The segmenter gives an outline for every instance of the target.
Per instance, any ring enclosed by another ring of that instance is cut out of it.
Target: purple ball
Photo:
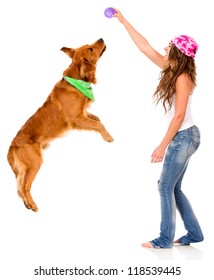
[[[106,17],[111,18],[113,14],[117,13],[116,12],[113,8],[109,7],[110,8],[105,9],[104,14]]]

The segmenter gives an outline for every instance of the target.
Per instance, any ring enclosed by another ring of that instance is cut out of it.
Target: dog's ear
[[[96,84],[96,66],[88,61],[87,59],[82,58],[80,62],[80,74],[82,78],[86,81],[90,83]]]
[[[62,51],[67,54],[70,58],[73,58],[75,51],[75,49],[64,47],[62,47],[61,50]]]

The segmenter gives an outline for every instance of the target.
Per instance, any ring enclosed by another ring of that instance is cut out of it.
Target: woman
[[[132,26],[124,17],[119,10],[115,9],[115,14],[112,16],[115,17],[121,22],[136,45],[150,60],[162,69],[159,83],[155,92],[154,97],[157,103],[161,102],[165,110],[169,123],[167,131],[158,147],[154,150],[151,156],[151,162],[154,163],[160,162],[164,159],[162,171],[158,183],[161,205],[161,220],[159,237],[148,242],[143,243],[142,246],[148,248],[171,248],[174,244],[185,245],[196,242],[201,242],[204,238],[199,223],[187,198],[181,190],[181,184],[190,159],[192,155],[198,148],[200,144],[200,133],[198,128],[195,124],[191,114],[191,102],[193,91],[196,85],[196,68],[194,58],[198,49],[198,45],[193,38],[185,35],[178,36],[172,39],[168,46],[164,47],[167,55],[163,56],[154,49],[142,35],[135,30]],[[188,233],[173,242],[175,234],[175,225],[176,207],[179,212]]]

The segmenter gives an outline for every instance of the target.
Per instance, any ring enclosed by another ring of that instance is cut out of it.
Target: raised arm
[[[135,44],[139,49],[142,52],[154,63],[161,68],[165,67],[164,66],[165,61],[164,60],[164,56],[157,52],[149,43],[144,36],[143,36],[136,30],[134,28],[124,17],[120,11],[118,9],[114,8],[114,10],[117,12],[112,16],[117,18],[123,25],[128,33]]]

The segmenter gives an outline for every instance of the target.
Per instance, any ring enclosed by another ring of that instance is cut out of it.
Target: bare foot
[[[146,243],[142,243],[142,247],[147,248],[154,248],[154,246],[149,242],[144,242]]]
[[[174,243],[173,241],[174,245],[189,246],[190,244],[189,243],[185,244],[181,244],[178,238],[176,241],[175,239]]]

